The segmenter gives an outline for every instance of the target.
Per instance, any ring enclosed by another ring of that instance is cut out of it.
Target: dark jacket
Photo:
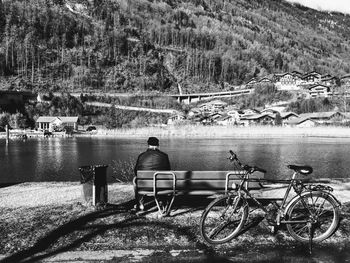
[[[147,149],[147,150],[139,155],[135,166],[134,171],[135,175],[137,174],[137,170],[155,170],[159,171],[164,170],[170,170],[170,164],[169,159],[167,154],[157,149]]]

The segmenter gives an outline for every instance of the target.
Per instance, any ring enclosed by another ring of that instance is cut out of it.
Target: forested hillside
[[[239,85],[254,77],[261,77],[269,74],[296,70],[304,72],[314,70],[339,76],[350,73],[350,16],[339,13],[321,12],[281,0],[93,0],[4,0],[0,1],[0,88],[21,89],[32,89],[36,91],[79,91],[100,90],[104,92],[165,92],[169,93],[178,92],[177,84],[180,83],[184,92],[191,92],[226,89],[233,85]]]

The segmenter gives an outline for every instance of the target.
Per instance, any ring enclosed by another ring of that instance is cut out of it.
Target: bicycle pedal
[[[268,226],[270,230],[271,233],[274,234],[275,234],[277,229],[276,228],[275,226]]]

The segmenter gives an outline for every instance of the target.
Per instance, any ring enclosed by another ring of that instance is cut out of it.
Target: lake
[[[278,138],[274,139],[256,138],[248,139],[244,138],[222,139],[160,139],[160,149],[168,153],[173,170],[231,170],[232,166],[227,159],[230,148],[237,153],[242,162],[258,166],[267,170],[266,178],[283,179],[289,178],[290,172],[286,166],[288,164],[310,164],[314,169],[313,178],[348,178],[350,167],[350,138],[323,138],[302,137],[298,138]],[[30,138],[26,141],[18,140],[11,140],[7,144],[5,139],[0,139],[0,159],[1,171],[0,183],[29,182],[56,181],[80,181],[80,176],[78,167],[93,164],[105,164],[110,165],[114,160],[119,161],[136,160],[137,156],[147,147],[146,142],[147,138],[137,139],[125,139],[105,137],[73,137],[71,138]],[[111,166],[108,170],[108,181],[113,182]]]

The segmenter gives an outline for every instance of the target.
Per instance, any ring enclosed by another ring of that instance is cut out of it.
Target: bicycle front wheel
[[[238,235],[240,231],[244,225],[247,219],[249,207],[245,199],[237,196],[222,196],[212,201],[204,211],[201,217],[200,224],[200,233],[204,240],[211,244],[221,244],[229,241]]]
[[[295,221],[295,223],[290,223],[286,224],[288,230],[291,236],[295,239],[302,242],[310,242],[310,227],[312,230],[312,241],[319,242],[325,240],[333,234],[337,228],[339,223],[339,206],[333,197],[323,192],[308,192],[295,200],[290,206],[286,213],[287,217],[287,221],[291,222]]]

